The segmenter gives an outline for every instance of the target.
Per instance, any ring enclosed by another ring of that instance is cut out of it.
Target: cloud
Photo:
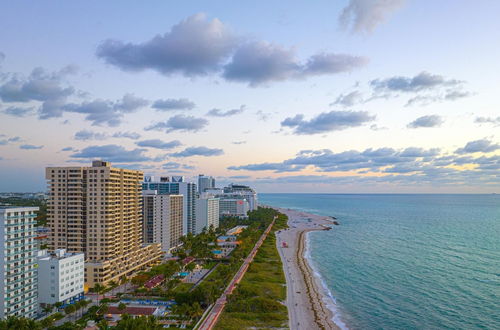
[[[368,62],[366,58],[342,54],[333,54],[323,53],[312,56],[305,63],[300,63],[295,57],[294,51],[271,43],[260,41],[245,43],[237,50],[229,63],[224,68],[223,77],[230,81],[246,82],[252,87],[254,87],[271,82],[293,79],[302,79],[309,76],[347,72],[365,65]]]
[[[476,123],[483,124],[494,124],[495,126],[500,125],[500,116],[495,118],[493,117],[477,117],[474,122]]]
[[[429,73],[424,71],[413,77],[396,76],[394,77],[383,79],[376,79],[371,81],[370,84],[376,91],[405,92],[417,92],[431,90],[442,87],[450,87],[462,85],[463,81],[452,79],[447,79],[442,76]]]
[[[247,180],[251,178],[251,176],[241,175],[237,175],[239,176],[229,176],[228,179],[235,180]]]
[[[385,21],[389,15],[399,9],[405,4],[406,0],[350,0],[348,5],[343,10],[339,18],[339,23],[345,28],[350,28],[352,32],[362,32],[369,33],[373,31],[377,26]]]
[[[6,145],[13,142],[19,142],[23,140],[18,136],[15,137],[8,138],[2,139],[0,141],[0,145]],[[6,135],[2,134],[0,134],[0,137],[6,137]]]
[[[251,164],[239,166],[230,166],[226,169],[233,170],[237,170],[260,171],[266,171],[270,170],[277,173],[286,172],[293,172],[300,171],[306,167],[305,165],[292,165],[280,163],[263,163],[259,164]]]
[[[245,144],[248,142],[246,141],[234,141],[230,143],[233,143],[231,144],[240,145]]]
[[[164,149],[171,149],[182,145],[181,141],[175,140],[169,142],[165,142],[161,140],[157,139],[151,139],[149,140],[145,140],[137,142],[136,143],[137,146],[143,147],[147,147],[166,150]]]
[[[43,145],[39,146],[29,144],[25,144],[20,146],[20,149],[29,150],[33,150],[42,149],[44,146]]]
[[[139,139],[141,136],[139,133],[133,132],[120,132],[122,131],[115,133],[111,136],[114,138],[126,138],[130,139],[135,140]]]
[[[485,139],[479,139],[481,140],[477,140],[469,142],[462,148],[456,149],[456,153],[460,154],[469,153],[474,153],[479,152],[486,153],[495,151],[499,149],[500,149],[500,144],[494,143],[492,141]]]
[[[472,93],[466,91],[462,91],[457,89],[458,90],[449,90],[445,94],[429,95],[418,95],[414,97],[410,98],[405,106],[409,106],[418,105],[425,106],[433,103],[445,101],[454,101],[463,98],[468,97],[472,95]]]
[[[321,53],[311,56],[304,61],[297,60],[294,51],[279,45],[268,42],[239,37],[232,33],[229,28],[217,19],[208,20],[205,14],[195,14],[177,24],[168,32],[141,43],[127,43],[122,41],[108,39],[101,43],[97,50],[96,55],[107,63],[123,70],[135,72],[150,69],[157,71],[165,75],[180,74],[188,77],[203,76],[210,74],[220,74],[227,80],[247,83],[253,87],[271,82],[293,79],[302,79],[310,76],[348,72],[366,64],[366,58],[343,54]]]
[[[145,130],[158,130],[162,131],[164,130],[168,133],[175,131],[186,132],[195,132],[199,131],[208,125],[208,121],[203,118],[199,118],[192,116],[177,115],[170,118],[165,122],[159,122],[151,125],[145,128]]]
[[[34,113],[35,112],[33,107],[29,107],[25,108],[26,107],[21,107],[11,106],[13,107],[9,107],[2,111],[6,114],[17,117],[25,117]]]
[[[71,155],[72,158],[83,159],[101,159],[105,161],[116,162],[136,162],[149,161],[152,159],[143,154],[147,150],[139,148],[131,150],[127,150],[123,147],[118,145],[110,144],[109,145],[95,146],[90,146],[83,149],[79,152],[75,153]]]
[[[431,164],[440,154],[440,150],[436,148],[428,149],[409,147],[409,148],[398,150],[391,148],[367,149],[363,151],[351,150],[336,153],[328,149],[316,150],[303,150],[297,153],[295,157],[283,161],[279,163],[266,163],[231,166],[227,169],[234,170],[263,171],[273,171],[277,173],[282,172],[299,171],[306,168],[307,166],[311,166],[315,169],[324,172],[337,172],[362,171],[381,172],[388,167],[394,166],[398,164],[413,164],[418,163],[422,168],[426,165]]]
[[[263,121],[267,121],[271,116],[271,113],[267,113],[261,110],[258,110],[258,111],[254,113],[258,116],[259,120]]]
[[[161,99],[157,100],[153,103],[152,107],[158,110],[164,111],[181,110],[190,110],[196,107],[195,103],[185,98],[181,98],[179,99]]]
[[[63,152],[74,151],[76,150],[72,147],[66,147],[60,150]]]
[[[207,114],[208,116],[219,117],[227,117],[232,116],[243,113],[245,109],[245,105],[241,105],[240,108],[225,111],[218,109],[214,109],[210,110]]]
[[[205,14],[196,14],[173,26],[171,30],[163,35],[158,35],[148,41],[138,44],[126,43],[115,40],[107,40],[98,45],[97,56],[108,63],[126,71],[141,71],[147,69],[152,69],[166,75],[180,73],[189,76],[205,75],[216,70],[228,57],[237,45],[237,39],[223,23],[217,19],[208,20]]]
[[[368,59],[364,57],[354,56],[343,54],[322,53],[311,56],[308,60],[302,71],[304,76],[313,75],[336,74],[346,72],[350,72],[356,69],[364,66],[368,63]]]
[[[427,184],[435,186],[452,185],[500,185],[500,178],[497,173],[500,168],[500,155],[475,157],[458,154],[443,154],[441,150],[435,148],[425,149],[414,147],[403,149],[384,148],[374,149],[367,149],[363,151],[351,150],[336,153],[328,149],[318,150],[304,150],[297,153],[295,157],[290,158],[278,163],[268,163],[231,166],[231,170],[265,171],[270,170],[278,172],[285,168],[292,165],[308,167],[308,171],[313,170],[321,172],[335,172],[335,176],[321,175],[307,175],[285,176],[277,178],[267,178],[257,179],[257,183],[292,183],[340,185],[345,184],[350,185],[354,184],[364,186],[379,184],[386,186],[391,183],[398,186],[407,185],[413,188],[417,185]],[[467,146],[467,150],[473,152],[489,152],[500,149],[500,145],[488,142],[472,143]]]
[[[414,191],[414,186],[429,185],[441,187],[445,185],[454,186],[469,186],[500,185],[500,178],[491,171],[476,171],[466,170],[462,171],[449,168],[419,168],[417,172],[413,173],[393,173],[380,176],[361,176],[357,175],[341,176],[315,175],[306,175],[284,176],[276,178],[263,178],[256,181],[261,184],[307,184],[312,185],[317,188],[320,185],[327,185],[330,189],[333,184],[338,187],[342,185],[356,185],[364,187],[379,185],[384,188],[389,186],[398,187],[406,186],[410,188]]]
[[[122,122],[122,118],[124,114],[130,113],[135,111],[142,107],[146,106],[149,102],[144,99],[136,97],[131,94],[125,94],[121,100],[114,101],[98,99],[91,101],[86,101],[79,104],[72,103],[64,105],[60,108],[65,111],[79,113],[86,115],[85,119],[92,122],[92,125],[99,126],[105,124],[109,126],[117,126]],[[59,112],[53,113],[47,112],[41,117],[44,119],[52,117],[58,117],[63,114]]]
[[[176,162],[168,162],[162,165],[163,170],[164,169],[173,171],[171,170],[173,170],[177,172],[184,172],[184,170],[192,170],[196,168],[193,166],[183,164]]]
[[[224,151],[222,149],[214,148],[210,148],[202,146],[198,147],[189,147],[184,150],[183,151],[171,154],[171,156],[176,157],[182,157],[203,156],[208,157],[215,156],[219,156],[224,154]]]
[[[75,133],[74,138],[76,140],[86,141],[89,140],[103,140],[109,137],[106,133],[99,133],[87,130],[82,130]]]
[[[437,115],[426,115],[428,116],[423,116],[416,119],[407,125],[408,128],[422,128],[422,127],[426,128],[437,127],[441,126],[444,121],[443,120],[441,116]]]
[[[356,104],[364,102],[363,101],[362,93],[358,91],[354,91],[345,95],[343,94],[339,95],[335,101],[329,105],[340,105],[346,107],[350,107]]]
[[[322,113],[309,120],[305,120],[302,114],[287,118],[281,122],[281,126],[293,128],[294,134],[301,135],[309,135],[342,130],[353,127],[357,127],[374,120],[375,116],[370,115],[367,111],[331,111],[329,112]]]
[[[74,87],[64,87],[61,80],[66,74],[70,73],[68,68],[64,68],[60,71],[49,73],[42,68],[39,67],[34,69],[28,77],[23,77],[19,75],[10,75],[10,79],[4,82],[0,87],[0,99],[4,102],[16,102],[45,101],[61,99],[64,99],[74,93]]]
[[[436,156],[440,153],[440,149],[438,148],[425,149],[416,147],[408,147],[399,153],[399,156],[404,157],[410,157],[414,158],[421,157],[431,157]]]
[[[376,124],[371,124],[369,128],[374,131],[386,130],[389,128],[385,127],[381,127]]]

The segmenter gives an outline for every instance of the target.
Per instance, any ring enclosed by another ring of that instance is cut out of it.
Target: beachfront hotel
[[[197,199],[196,206],[196,234],[202,233],[203,229],[207,229],[211,228],[215,229],[219,227],[219,198],[209,197],[205,198],[201,198]]]
[[[91,288],[97,283],[106,284],[112,281],[118,282],[121,276],[129,276],[158,262],[163,255],[158,244],[143,244],[142,235],[142,207],[141,184],[144,175],[141,171],[113,168],[109,162],[93,161],[91,167],[46,167],[46,178],[48,183],[49,195],[47,211],[47,218],[50,229],[50,250],[64,249],[69,253],[85,253],[85,284]]]
[[[36,257],[37,249],[34,240],[36,234],[35,227],[35,223],[36,212],[40,209],[36,207],[2,207],[0,209],[0,244],[2,247],[0,250],[0,318],[2,319],[11,316],[22,316],[30,318],[35,317],[38,309],[37,296],[37,284]]]
[[[156,190],[158,194],[172,194],[183,195],[183,236],[190,232],[194,234],[196,230],[196,204],[197,188],[195,183],[186,182],[184,176],[172,176],[170,177],[166,176],[160,177],[158,181],[152,176],[146,176],[142,185],[142,190]]]
[[[160,194],[155,190],[146,190],[142,192],[143,196],[143,235],[145,243],[156,243],[160,244],[162,251],[169,253],[174,248],[180,245],[180,239],[183,234],[183,206],[184,196],[172,194]]]

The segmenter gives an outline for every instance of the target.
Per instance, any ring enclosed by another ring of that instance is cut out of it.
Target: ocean
[[[337,323],[351,329],[500,329],[500,195],[386,194],[259,194],[260,203],[269,205],[336,217],[341,224],[330,231],[309,232],[309,257],[333,297],[338,315]]]

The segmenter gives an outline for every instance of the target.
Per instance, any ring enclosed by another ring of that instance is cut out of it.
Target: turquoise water
[[[341,319],[350,329],[500,329],[500,195],[347,195],[325,194],[259,194],[260,201],[265,204],[296,209],[317,214],[335,216],[341,224],[330,231],[314,232],[310,234],[311,257],[324,282],[334,296]]]

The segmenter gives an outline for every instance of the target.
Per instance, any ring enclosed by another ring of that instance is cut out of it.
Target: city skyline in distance
[[[137,169],[148,175],[183,175],[195,182],[199,172],[214,176],[220,186],[231,182],[251,185],[261,192],[404,193],[491,193],[500,191],[500,102],[496,94],[499,48],[496,41],[500,24],[495,16],[500,4],[491,2],[480,7],[470,2],[449,0],[431,4],[414,1],[373,2],[331,1],[252,4],[190,2],[174,5],[157,1],[145,5],[77,2],[64,4],[16,3],[2,4],[0,12],[0,118],[0,191],[46,191],[44,169],[50,166],[86,166],[95,158],[111,162],[114,167]]]

